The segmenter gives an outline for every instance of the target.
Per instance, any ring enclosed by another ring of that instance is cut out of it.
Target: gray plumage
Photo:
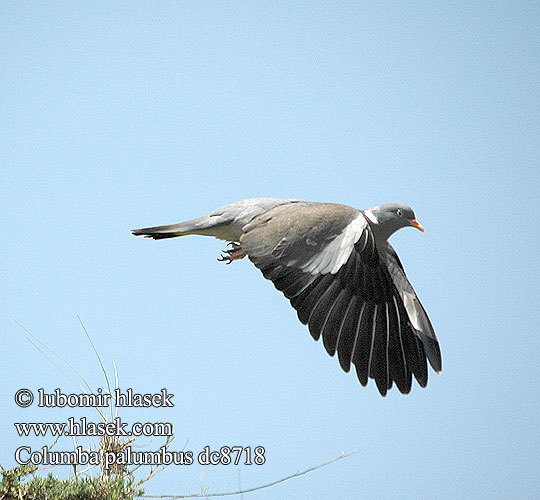
[[[411,391],[412,374],[423,388],[427,383],[427,359],[435,371],[440,372],[442,364],[438,341],[428,316],[408,279],[395,251],[387,240],[396,230],[409,225],[423,230],[410,207],[396,204],[383,205],[365,210],[358,210],[345,205],[288,199],[254,198],[227,205],[206,216],[176,224],[133,230],[133,234],[159,239],[194,234],[213,236],[235,243],[221,258],[229,262],[247,256],[261,271],[290,301],[302,323],[307,324],[314,339],[322,338],[327,352],[332,356],[337,352],[341,367],[347,372],[353,364],[360,382],[365,386],[369,378],[374,378],[380,394],[385,395],[395,382],[402,394]]]
[[[256,216],[269,210],[278,205],[295,202],[298,200],[265,198],[255,198],[244,200],[223,206],[208,215],[184,222],[168,225],[132,230],[133,235],[142,235],[156,239],[161,239],[194,234],[213,236],[228,241],[239,241],[242,232],[242,228]]]

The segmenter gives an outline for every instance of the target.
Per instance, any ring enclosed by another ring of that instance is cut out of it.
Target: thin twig
[[[66,374],[49,356],[47,356],[43,350],[37,347],[36,342],[40,344],[41,346],[59,359],[69,367],[87,386],[90,391],[90,387],[84,379],[76,369],[67,361],[50,348],[36,337],[36,336],[17,320],[13,321],[28,334],[35,342],[30,339],[26,339],[63,374],[67,379],[71,381],[74,386],[80,388],[84,393],[85,391],[81,385],[76,383],[73,379]]]
[[[116,391],[119,390],[119,383],[117,367],[116,363],[113,359],[114,372],[115,376],[115,388],[114,409],[114,415],[112,414],[113,410],[113,408],[112,397],[111,400],[111,418],[116,417],[118,417],[118,410],[116,398]]]
[[[32,339],[28,338],[26,339],[61,373],[76,387],[86,394],[92,394],[93,391],[86,379],[76,370],[76,368],[65,359],[45,344],[29,331],[26,327],[16,320],[14,320],[26,333],[32,337]],[[86,389],[82,385],[77,383],[50,357],[35,343],[39,343],[44,348],[70,368],[78,377],[86,387]],[[103,420],[106,420],[105,415],[99,407],[93,407]]]
[[[264,489],[303,475],[336,462],[352,455],[358,451],[354,450],[347,453],[344,453],[336,458],[326,462],[297,473],[293,474],[281,479],[262,485],[246,489],[233,492],[215,493],[200,493],[181,495],[140,495],[141,498],[190,498],[213,497],[218,497],[238,495]]]
[[[78,314],[77,317],[82,327],[84,332],[88,339],[96,356],[98,360],[105,378],[109,394],[112,394],[111,388],[108,376],[103,364],[101,358],[94,345],[89,335],[87,330]]]
[[[238,488],[241,492],[242,491],[241,474],[241,469],[242,468],[238,467],[237,476],[238,474]],[[240,499],[240,500],[244,500],[244,497],[242,492]]]

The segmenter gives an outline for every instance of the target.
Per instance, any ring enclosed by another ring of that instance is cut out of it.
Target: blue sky
[[[177,437],[171,448],[199,451],[205,446],[265,446],[267,462],[262,466],[171,466],[147,484],[147,493],[197,493],[202,472],[208,493],[237,490],[239,473],[243,488],[270,482],[358,448],[355,456],[246,498],[354,498],[527,499],[539,496],[539,338],[538,334],[540,157],[539,7],[536,2],[389,2],[232,2],[39,3],[3,2],[1,22],[0,137],[0,230],[3,235],[0,298],[2,389],[0,393],[2,436],[0,465],[12,468],[15,448],[25,445],[38,449],[53,439],[18,437],[13,422],[50,422],[96,415],[84,409],[17,408],[12,398],[18,388],[81,392],[28,342],[18,322],[71,364],[96,388],[103,386],[103,375],[76,316],[82,319],[111,376],[116,361],[121,387],[144,393],[173,392],[175,408],[127,409],[120,414],[128,422],[172,422]],[[372,380],[365,389],[313,340],[284,297],[246,260],[226,266],[216,260],[225,244],[215,239],[196,237],[155,242],[131,237],[130,228],[169,223],[204,215],[223,204],[255,196],[290,197],[345,203],[361,209],[390,201],[411,204],[427,232],[402,230],[391,239],[438,333],[443,355],[443,375],[430,374],[428,387],[403,396],[395,389],[381,399]],[[139,438],[144,450],[158,450],[163,438]],[[56,449],[72,450],[73,442],[65,438]]]

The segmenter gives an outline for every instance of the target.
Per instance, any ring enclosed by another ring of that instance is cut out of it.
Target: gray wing
[[[322,336],[325,349],[332,357],[337,351],[340,364],[344,371],[348,371],[353,363],[361,384],[366,385],[369,378],[374,378],[380,394],[385,395],[395,382],[402,394],[411,391],[412,373],[423,388],[427,383],[427,367],[424,345],[411,326],[406,309],[386,264],[379,254],[372,231],[363,214],[355,209],[341,205],[300,202],[294,205],[277,207],[255,218],[246,226],[240,240],[242,249],[267,278],[289,299],[301,322],[308,325],[311,334],[316,341]]]
[[[422,341],[424,345],[428,359],[433,369],[437,372],[441,372],[442,368],[442,359],[440,349],[435,332],[430,320],[413,287],[407,278],[402,264],[394,248],[388,242],[384,252],[381,252],[381,256],[385,261],[393,281],[406,309],[411,325],[415,329],[416,333]]]
[[[242,232],[242,228],[256,216],[282,204],[294,203],[299,200],[273,198],[251,198],[226,205],[205,216],[183,222],[167,225],[143,228],[131,230],[134,235],[142,235],[156,239],[162,239],[195,234],[210,236],[229,241],[239,241]]]

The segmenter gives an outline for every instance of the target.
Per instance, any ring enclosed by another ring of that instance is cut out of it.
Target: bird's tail
[[[215,236],[213,230],[216,225],[216,219],[209,216],[204,216],[195,219],[174,224],[152,227],[136,229],[132,230],[132,234],[137,236],[141,235],[155,239],[160,239],[176,237],[187,235],[196,234]]]

